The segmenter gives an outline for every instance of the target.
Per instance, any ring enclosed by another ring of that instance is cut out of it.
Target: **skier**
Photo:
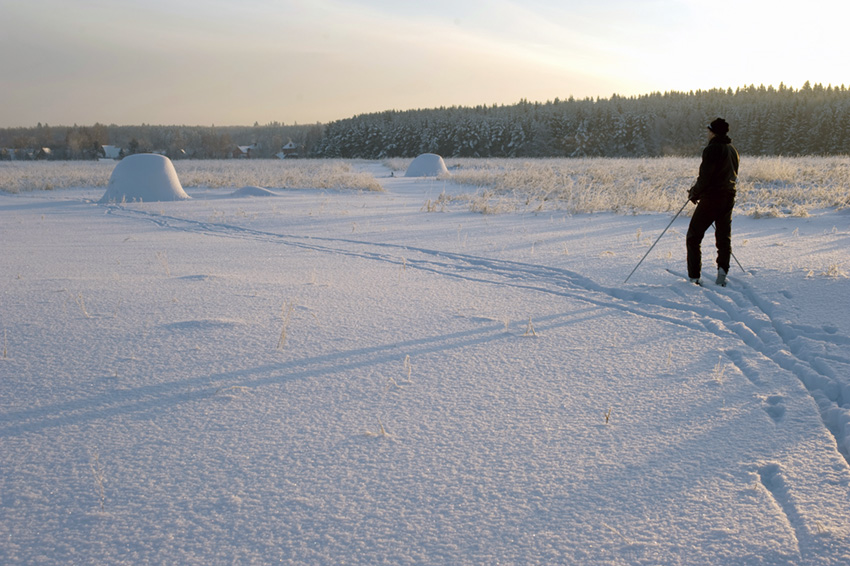
[[[703,151],[697,181],[689,191],[688,197],[690,201],[697,205],[690,222],[686,238],[688,276],[691,282],[700,285],[701,265],[701,244],[706,230],[714,222],[717,253],[717,285],[725,286],[730,264],[731,250],[731,228],[732,212],[735,201],[737,176],[739,167],[739,155],[728,135],[729,125],[723,118],[717,118],[708,125],[708,144]]]

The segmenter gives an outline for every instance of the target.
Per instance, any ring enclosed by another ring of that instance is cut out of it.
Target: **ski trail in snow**
[[[617,309],[700,331],[705,330],[705,324],[689,315],[712,317],[712,310],[664,299],[648,292],[603,286],[584,276],[564,269],[512,261],[495,259],[397,244],[369,242],[349,239],[301,236],[259,231],[232,225],[184,219],[122,208],[118,205],[106,205],[111,214],[145,219],[165,228],[225,237],[234,237],[287,245],[310,250],[384,262],[481,283],[512,286],[516,288],[542,292],[572,298],[599,306]],[[732,335],[718,327],[717,334]]]
[[[28,407],[0,414],[0,439],[16,437],[24,434],[46,430],[56,427],[108,418],[114,415],[144,413],[153,408],[174,408],[201,400],[215,397],[219,392],[236,383],[240,386],[251,387],[307,379],[316,375],[343,375],[351,370],[399,359],[402,353],[414,356],[442,351],[482,342],[496,342],[510,338],[499,322],[487,326],[445,335],[414,339],[353,350],[325,354],[231,372],[208,374],[188,379],[140,387],[128,390],[100,392],[86,398],[60,401],[48,406]]]
[[[772,463],[760,467],[757,472],[761,483],[776,506],[777,513],[783,517],[783,521],[790,532],[790,536],[798,556],[802,558],[807,552],[804,542],[809,540],[802,517],[790,496],[783,473],[779,464]]]
[[[734,285],[742,289],[735,300],[736,294],[709,290],[708,295],[712,302],[738,320],[732,329],[739,333],[743,341],[780,367],[796,376],[816,402],[825,425],[835,438],[839,450],[850,464],[850,382],[842,382],[842,377],[831,365],[837,363],[847,364],[845,356],[825,354],[821,352],[830,344],[844,347],[845,337],[836,335],[826,342],[802,334],[788,321],[783,318],[777,305],[760,296],[748,281],[734,279]]]
[[[730,287],[698,287],[685,283],[673,287],[674,294],[681,297],[681,301],[659,296],[652,287],[640,289],[605,286],[583,275],[560,268],[389,243],[380,243],[342,238],[300,236],[261,231],[229,224],[199,221],[135,210],[114,204],[105,206],[109,214],[145,220],[167,229],[231,238],[245,239],[388,263],[479,283],[506,286],[564,297],[715,335],[722,338],[735,338],[748,348],[799,379],[818,405],[824,424],[834,437],[839,450],[850,465],[850,382],[845,371],[835,371],[834,365],[850,365],[850,357],[828,352],[830,347],[846,349],[850,339],[828,329],[810,329],[794,325],[784,319],[778,306],[760,295],[748,281],[737,277],[730,278]],[[764,385],[759,373],[740,350],[728,350],[726,355],[753,385]],[[775,421],[785,408],[769,408],[768,413]],[[694,293],[707,301],[694,301]]]

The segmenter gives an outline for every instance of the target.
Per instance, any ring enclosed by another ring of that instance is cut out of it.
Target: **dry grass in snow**
[[[173,162],[182,187],[236,188],[250,185],[271,188],[298,189],[302,188],[347,189],[378,191],[383,190],[373,176],[357,168],[355,162],[343,160],[300,160],[296,161],[268,160],[178,160]],[[113,161],[82,161],[26,162],[0,162],[0,190],[11,193],[18,193],[35,190],[49,190],[76,187],[105,187],[117,162]]]

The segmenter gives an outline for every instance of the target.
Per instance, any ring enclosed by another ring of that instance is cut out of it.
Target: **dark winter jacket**
[[[725,135],[718,135],[711,139],[702,154],[702,160],[696,182],[689,192],[689,199],[695,202],[702,198],[725,193],[735,195],[739,164],[739,154],[731,143],[731,139]]]

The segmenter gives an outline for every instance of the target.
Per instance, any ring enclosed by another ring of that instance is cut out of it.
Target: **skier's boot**
[[[722,268],[718,268],[717,278],[715,283],[720,286],[725,287],[727,283],[727,271]]]
[[[689,278],[689,281],[694,284],[700,286],[701,286],[701,281],[699,277],[695,278]]]

